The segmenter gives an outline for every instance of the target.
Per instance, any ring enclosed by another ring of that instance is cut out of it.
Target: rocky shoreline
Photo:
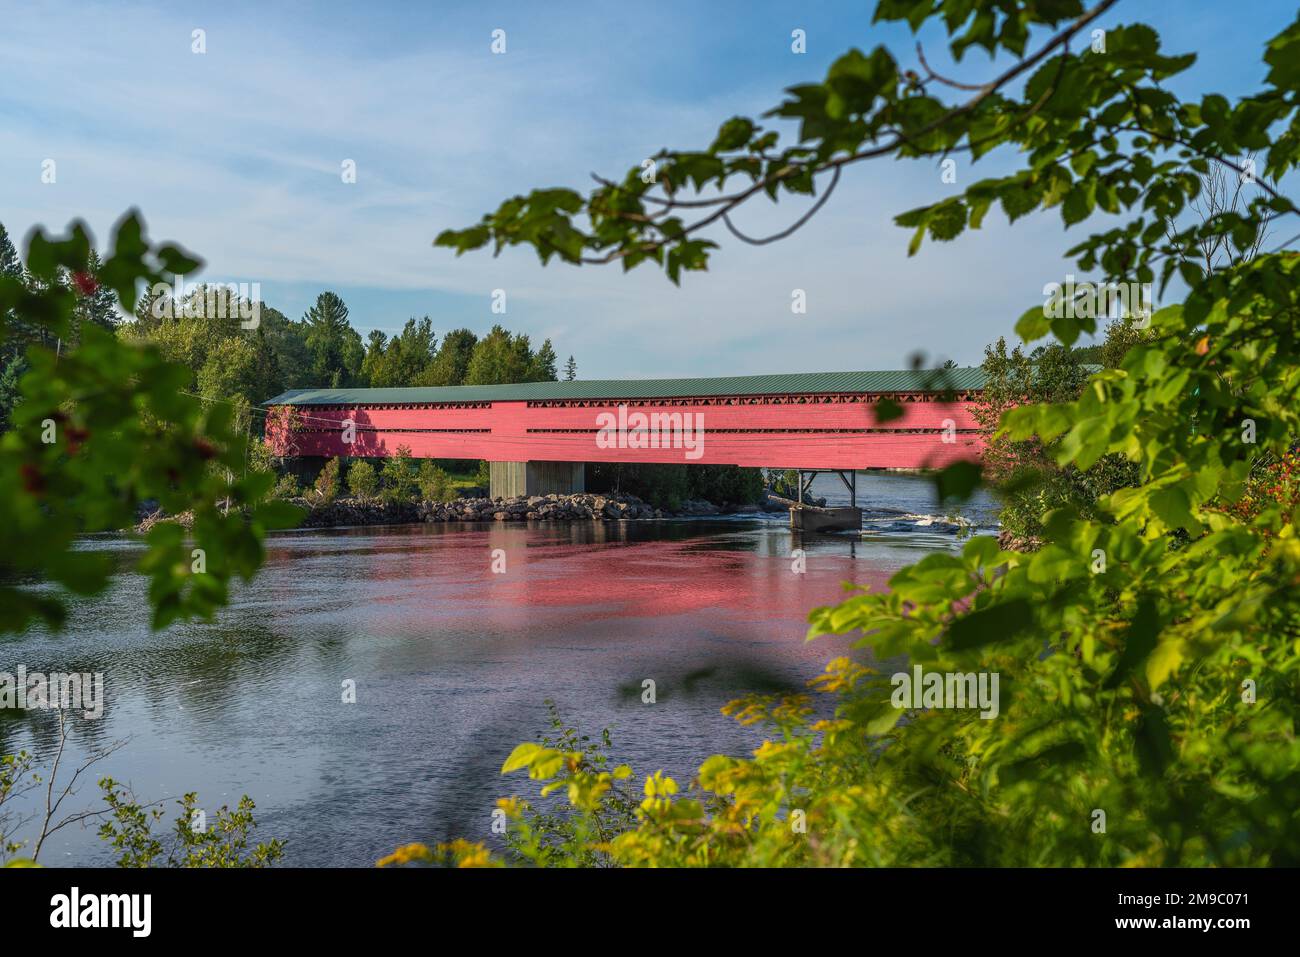
[[[1014,551],[1024,553],[1029,553],[1037,551],[1043,547],[1044,543],[1041,539],[1030,536],[1020,536],[1006,530],[1001,530],[998,535],[998,547],[1005,551]]]
[[[570,495],[520,496],[509,498],[473,497],[442,503],[429,501],[386,506],[345,499],[314,506],[302,527],[321,527],[356,524],[385,524],[405,522],[636,521],[763,512],[760,506],[723,507],[704,501],[686,501],[676,510],[657,508],[633,495],[617,493],[579,493]]]
[[[445,522],[610,521],[648,521],[737,514],[757,514],[786,511],[787,505],[773,497],[766,497],[763,503],[743,506],[720,506],[703,500],[687,500],[674,510],[657,508],[633,495],[620,493],[576,493],[578,494],[503,498],[478,497],[457,499],[446,503],[428,501],[387,502],[342,498],[327,502],[313,502],[303,497],[288,500],[308,512],[299,528],[317,528]],[[142,516],[136,527],[136,532],[146,532],[159,521],[176,521],[187,527],[192,523],[192,515],[166,516],[156,511]]]

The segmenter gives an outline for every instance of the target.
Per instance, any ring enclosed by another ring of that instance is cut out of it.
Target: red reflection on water
[[[387,609],[386,620],[405,619],[407,625],[550,629],[565,623],[581,625],[616,619],[640,619],[685,616],[746,624],[745,633],[755,637],[800,637],[810,609],[843,600],[845,581],[883,590],[891,572],[831,551],[810,552],[804,573],[795,573],[791,556],[748,545],[732,547],[708,537],[684,540],[575,542],[553,538],[525,528],[494,528],[405,539],[397,555],[387,549],[365,555],[360,587],[382,590],[384,581],[399,586],[369,600],[405,606]],[[493,562],[504,555],[505,572],[493,573]],[[787,538],[777,549],[793,547]]]

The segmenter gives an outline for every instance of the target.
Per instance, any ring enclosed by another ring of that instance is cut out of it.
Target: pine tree
[[[370,332],[366,342],[366,350],[361,369],[361,380],[363,386],[376,387],[382,383],[385,377],[384,364],[388,337],[383,331],[376,329]]]
[[[565,368],[564,381],[572,381],[576,380],[576,375],[577,371],[576,364],[574,357],[570,355],[565,364]]]
[[[22,280],[24,272],[21,261],[4,225],[0,222],[0,277],[7,277]],[[0,362],[6,362],[22,351],[19,341],[26,338],[14,315],[7,314],[0,317],[3,321],[4,337],[3,348],[0,348]],[[6,415],[6,411],[9,406],[5,405],[0,411],[0,415]]]
[[[556,374],[557,360],[551,341],[546,339],[533,358],[530,369],[530,380],[535,381],[554,381],[558,378]]]
[[[0,276],[6,276],[21,278],[23,274],[23,267],[15,247],[4,225],[0,222]]]
[[[115,329],[121,320],[116,308],[115,294],[109,287],[99,281],[98,276],[102,263],[96,251],[91,250],[87,272],[93,286],[92,290],[84,293],[77,307],[77,322],[79,326],[85,323],[91,323],[109,330]]]
[[[336,387],[348,384],[351,378],[346,374],[345,359],[348,332],[352,331],[348,319],[348,307],[338,295],[327,290],[319,295],[314,306],[304,314],[303,322],[306,327],[306,342],[311,358],[311,373],[313,384],[319,387]],[[357,372],[365,350],[358,341],[359,356],[357,363]]]
[[[20,354],[10,354],[0,369],[0,432],[8,431],[9,423],[14,408],[20,400],[18,390],[18,380],[27,369],[26,358]]]
[[[8,362],[22,353],[31,344],[53,345],[55,341],[43,326],[22,321],[15,313],[3,317],[5,335],[0,338],[0,362]],[[26,270],[5,227],[0,223],[0,276],[19,280],[31,289],[39,286]]]

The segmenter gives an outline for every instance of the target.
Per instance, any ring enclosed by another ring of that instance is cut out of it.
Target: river
[[[641,775],[661,768],[684,784],[709,753],[747,754],[761,738],[719,713],[723,703],[749,691],[798,690],[848,645],[844,639],[803,640],[809,609],[840,600],[843,581],[882,587],[893,572],[933,549],[959,547],[956,527],[937,519],[930,480],[901,474],[860,474],[858,499],[867,509],[864,534],[805,538],[806,574],[792,571],[792,536],[782,515],[619,524],[427,525],[278,533],[268,541],[268,563],[253,582],[235,586],[229,606],[212,623],[183,623],[154,634],[147,626],[145,579],[121,574],[104,595],[74,603],[65,631],[0,638],[0,671],[103,671],[106,703],[102,718],[74,720],[65,767],[92,748],[126,742],[93,770],[65,811],[97,803],[96,778],[110,773],[148,801],[196,791],[207,814],[247,793],[257,802],[257,839],[286,838],[286,865],[366,865],[410,840],[489,839],[493,799],[510,794],[535,797],[535,786],[520,774],[502,777],[498,768],[514,745],[547,729],[546,699],[588,735],[612,727],[615,756]],[[47,841],[40,860],[50,866],[111,863],[111,851],[91,827],[72,825]],[[56,727],[49,713],[0,711],[0,753],[49,750]],[[996,525],[994,503],[978,497],[963,510],[978,530]],[[131,559],[141,546],[124,538],[104,536],[84,544]],[[848,498],[837,478],[821,475],[813,491],[834,503]],[[655,682],[656,702],[642,703],[645,679]],[[355,682],[356,703],[343,703],[343,682]]]

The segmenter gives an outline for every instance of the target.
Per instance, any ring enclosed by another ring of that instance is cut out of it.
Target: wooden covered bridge
[[[480,386],[292,390],[269,400],[268,439],[281,455],[385,457],[405,445],[415,458],[482,459],[491,462],[492,495],[565,493],[583,490],[585,462],[719,464],[840,473],[848,479],[856,469],[933,469],[978,456],[983,444],[970,408],[984,382],[978,367],[941,370],[837,372],[655,380],[596,380]]]

